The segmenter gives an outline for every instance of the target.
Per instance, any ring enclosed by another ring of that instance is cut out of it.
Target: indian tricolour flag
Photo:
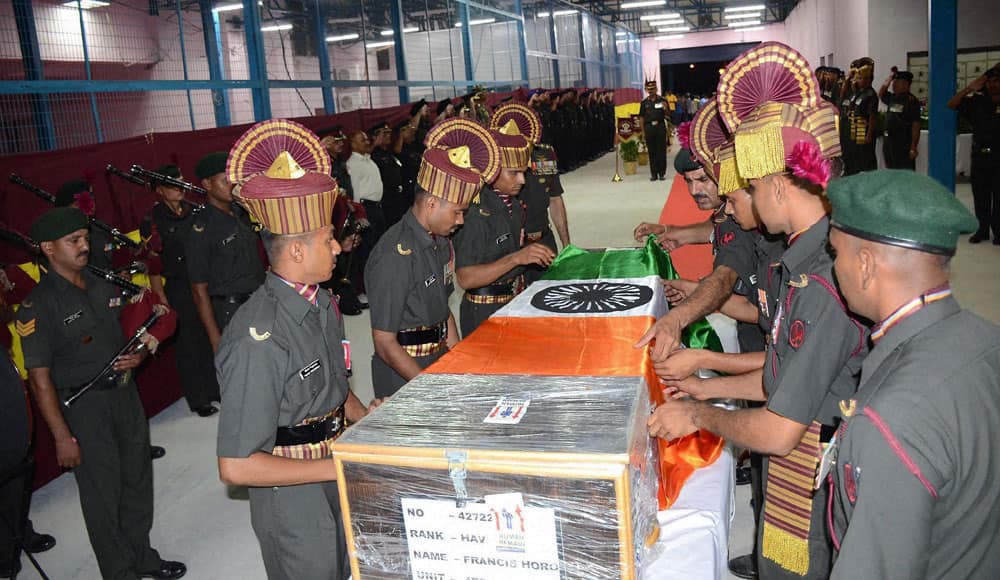
[[[602,376],[644,376],[650,386],[650,397],[656,404],[664,401],[659,381],[653,371],[647,348],[637,349],[632,346],[668,308],[661,281],[678,277],[668,256],[650,239],[644,248],[591,252],[572,246],[565,248],[550,267],[546,275],[501,309],[426,371],[434,373],[503,374]],[[682,484],[694,469],[714,462],[722,449],[722,440],[709,433],[698,433],[670,443],[660,440],[660,507],[666,507],[675,500]],[[683,340],[687,346],[722,351],[721,343],[707,321],[701,320],[687,329]]]

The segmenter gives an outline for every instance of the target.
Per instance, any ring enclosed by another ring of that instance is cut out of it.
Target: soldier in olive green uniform
[[[905,71],[896,71],[880,88],[878,94],[880,99],[887,107],[885,118],[885,133],[883,145],[883,156],[887,169],[906,169],[915,170],[915,160],[917,155],[920,132],[920,102],[910,91],[910,85],[913,79],[912,73]],[[891,82],[892,92],[888,91]]]
[[[523,244],[524,209],[518,197],[524,182],[524,172],[529,164],[529,143],[520,133],[512,135],[490,131],[500,150],[500,171],[490,185],[484,186],[477,200],[470,204],[464,225],[455,236],[456,274],[459,285],[465,289],[460,312],[460,321],[463,338],[467,335],[524,289],[524,267],[532,264],[547,268],[555,255],[551,249],[539,243]],[[433,130],[427,139],[430,145]]]
[[[563,190],[560,180],[555,151],[551,146],[539,142],[544,129],[536,112],[525,105],[510,103],[497,108],[491,120],[491,129],[509,134],[516,132],[527,138],[532,145],[530,165],[524,175],[525,183],[519,196],[525,207],[524,231],[526,243],[541,243],[557,253],[558,247],[550,225],[550,213],[564,247],[570,243],[565,206],[562,198]],[[525,281],[527,285],[541,278],[545,270],[536,266],[529,266],[525,271]]]
[[[840,401],[843,418],[829,471],[834,489],[831,519],[833,542],[838,551],[832,578],[930,579],[990,579],[1000,577],[1000,499],[996,487],[1000,466],[1000,327],[962,309],[950,292],[948,265],[960,234],[974,232],[978,222],[954,195],[932,179],[903,171],[882,171],[832,182],[829,195],[833,209],[830,242],[836,254],[835,267],[841,291],[853,311],[877,323],[872,329],[873,349],[865,361],[857,394]]]
[[[470,200],[480,191],[484,174],[499,167],[499,150],[486,131],[470,132],[463,120],[451,120],[434,127],[432,137],[436,145],[425,151],[418,176],[416,201],[400,222],[389,229],[373,250],[364,273],[371,302],[370,312],[374,350],[372,361],[372,379],[376,397],[390,396],[459,341],[458,332],[447,301],[454,288],[454,254],[449,236],[461,225]],[[458,166],[449,155],[449,150],[462,151],[461,146],[469,150],[469,167]]]
[[[126,343],[119,317],[130,304],[119,288],[87,271],[88,249],[86,237],[87,217],[76,208],[63,207],[51,210],[37,220],[29,232],[49,261],[49,271],[21,304],[14,327],[19,334],[36,401],[54,437],[59,466],[74,470],[86,527],[103,579],[130,579],[138,577],[180,578],[187,569],[181,562],[164,561],[150,545],[149,533],[153,522],[153,478],[148,424],[131,374],[145,356],[140,352],[119,355]],[[163,333],[150,329],[143,342],[152,348],[173,330],[173,313],[159,321]],[[98,375],[111,360],[116,360],[115,367],[70,406],[62,404]],[[148,335],[156,332],[156,341],[148,341]]]
[[[824,191],[830,175],[830,160],[840,153],[835,114],[831,107],[808,108],[820,99],[804,59],[790,47],[777,43],[763,43],[733,60],[720,79],[719,115],[734,134],[737,166],[741,176],[748,180],[754,208],[769,232],[788,235],[788,250],[768,270],[770,290],[766,305],[772,320],[763,369],[754,373],[705,381],[695,377],[674,386],[700,400],[723,396],[766,401],[765,407],[727,411],[703,403],[676,401],[659,406],[649,421],[651,434],[671,439],[705,428],[734,443],[767,455],[764,465],[764,501],[762,522],[757,531],[759,576],[763,578],[828,578],[831,562],[830,542],[824,519],[828,495],[815,476],[839,418],[838,401],[852,396],[867,344],[867,330],[848,313],[833,283],[832,260],[827,251],[828,221]],[[766,101],[771,87],[761,82],[765,80],[801,88],[784,102]],[[783,70],[780,75],[771,75],[763,55],[776,53],[787,61],[801,62],[803,67]],[[757,103],[737,117],[732,103]]]
[[[874,60],[866,57],[854,61],[851,66],[850,75],[842,86],[841,119],[841,138],[843,149],[844,175],[851,175],[864,171],[871,171],[877,169],[877,161],[875,153],[875,145],[878,104],[878,95],[872,87],[872,81],[874,69]]]
[[[666,144],[667,134],[666,121],[668,112],[667,103],[657,92],[657,85],[655,81],[646,81],[645,86],[647,97],[640,103],[640,114],[643,120],[643,133],[649,155],[650,181],[665,180],[666,164]]]
[[[221,333],[236,311],[263,282],[264,268],[258,253],[258,237],[252,226],[248,213],[241,205],[233,200],[232,191],[233,187],[226,175],[226,152],[214,152],[200,159],[196,169],[197,176],[208,193],[208,201],[192,222],[191,231],[186,243],[185,253],[189,278],[196,307],[214,350],[217,350]]]
[[[240,199],[260,224],[272,267],[265,280],[227,325],[215,360],[223,393],[217,444],[220,478],[228,484],[249,486],[251,518],[269,579],[346,579],[349,571],[331,444],[344,429],[345,420],[359,421],[367,410],[350,391],[347,380],[348,361],[342,319],[329,293],[317,285],[331,275],[339,248],[329,220],[339,187],[329,174],[330,161],[318,139],[303,127],[287,132],[291,121],[273,120],[253,126],[236,143],[231,154],[241,172],[233,171],[233,181],[241,184]],[[256,148],[277,153],[269,166],[265,154],[254,155]]]

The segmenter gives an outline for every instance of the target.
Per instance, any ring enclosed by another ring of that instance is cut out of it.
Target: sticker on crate
[[[440,500],[401,498],[411,575],[414,580],[430,578],[478,578],[484,580],[560,580],[561,574],[554,509],[527,506],[509,497],[520,494],[502,494],[506,500],[483,503],[468,503],[459,508],[454,500]]]
[[[530,403],[530,399],[523,399],[502,397],[484,419],[483,423],[504,424],[518,424],[523,418]]]

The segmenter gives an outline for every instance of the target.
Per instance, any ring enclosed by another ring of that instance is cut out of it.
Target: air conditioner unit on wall
[[[338,91],[337,96],[337,112],[345,112],[352,111],[358,108],[358,101],[357,94],[353,92],[349,93],[345,93],[341,91]]]

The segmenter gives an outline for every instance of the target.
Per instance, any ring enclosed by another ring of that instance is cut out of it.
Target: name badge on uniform
[[[225,246],[232,242],[236,239],[237,234],[233,232],[233,234],[222,240],[221,245]]]
[[[119,296],[112,298],[109,301],[109,305],[108,303],[109,308],[113,308],[120,307],[122,304],[122,298]]]
[[[424,282],[425,287],[429,287],[430,286],[436,282],[436,276],[432,275],[431,276],[427,278]]]
[[[507,241],[511,236],[510,232],[507,232],[500,236],[496,239],[496,245],[500,245]]]
[[[104,249],[103,251],[106,253],[114,250],[114,244],[109,242],[110,243],[105,244]]]
[[[657,102],[654,106],[654,108],[658,109],[662,109],[663,108],[663,104],[661,102]]]
[[[904,110],[904,105],[902,104],[894,104],[889,107],[888,112],[895,113],[902,113]]]
[[[83,310],[80,310],[63,319],[63,325],[67,325],[71,324],[81,318],[83,314]]]
[[[299,371],[298,373],[301,380],[305,380],[309,376],[321,368],[321,364],[319,359],[316,359],[308,364]]]

